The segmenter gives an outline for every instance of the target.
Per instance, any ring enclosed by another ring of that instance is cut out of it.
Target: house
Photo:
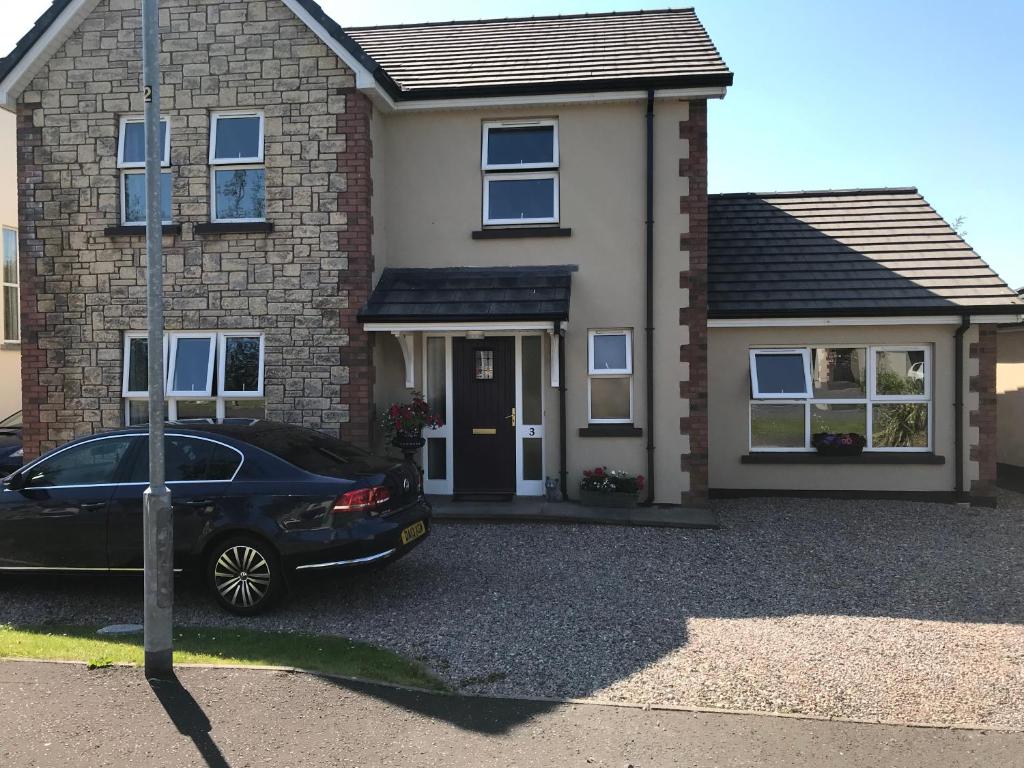
[[[20,337],[20,313],[18,257],[17,169],[15,143],[15,118],[9,113],[0,111],[0,284],[0,385],[0,419],[5,419],[21,409]]]
[[[996,384],[997,414],[997,473],[999,485],[1024,492],[1024,390],[1024,324],[1015,323],[1001,326],[998,333],[997,378]],[[1024,289],[1020,289],[1018,295],[1024,296]]]
[[[707,189],[707,102],[724,97],[733,76],[692,9],[341,29],[311,0],[165,0],[162,5],[166,309],[167,400],[171,418],[264,417],[325,429],[361,445],[379,444],[374,412],[418,389],[445,416],[445,426],[428,434],[422,458],[427,491],[436,494],[538,496],[555,480],[571,497],[585,468],[605,465],[647,476],[649,503],[699,505],[715,492],[909,493],[987,499],[993,472],[994,324],[1016,316],[1024,306],[915,192],[709,197]],[[18,114],[26,456],[81,434],[145,419],[146,389],[138,0],[57,0],[0,67],[0,105]],[[815,466],[807,432],[818,425],[864,430],[872,441],[862,458]],[[897,411],[912,427],[887,438],[878,427]]]

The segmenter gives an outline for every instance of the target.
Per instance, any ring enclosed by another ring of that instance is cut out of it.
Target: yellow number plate
[[[423,521],[419,521],[403,530],[401,533],[401,541],[403,545],[407,544],[422,536],[426,533],[426,526]]]

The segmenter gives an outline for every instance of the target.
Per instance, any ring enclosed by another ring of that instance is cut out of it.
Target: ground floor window
[[[164,359],[166,407],[168,420],[241,418],[246,419],[265,418],[264,378],[265,339],[262,333],[249,331],[181,331],[165,334]],[[131,425],[148,422],[148,340],[144,331],[127,333],[124,340],[123,395],[125,402],[125,423]]]
[[[632,386],[632,334],[629,329],[613,330],[590,330],[588,336],[588,422],[593,423],[631,423],[633,419]]]
[[[857,433],[867,438],[867,450],[927,451],[932,449],[932,393],[931,348],[927,346],[851,346],[751,349],[749,353],[751,393],[749,425],[750,449],[754,451],[812,450],[812,435],[819,433]]]

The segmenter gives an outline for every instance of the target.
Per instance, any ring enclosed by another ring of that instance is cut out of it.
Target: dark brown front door
[[[514,342],[510,336],[479,340],[453,339],[453,386],[454,492],[459,495],[485,494],[514,495],[516,486],[515,433],[513,411],[515,404]]]

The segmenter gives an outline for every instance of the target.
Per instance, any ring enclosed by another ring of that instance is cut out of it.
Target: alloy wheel
[[[225,549],[217,560],[214,569],[214,585],[223,600],[235,607],[244,609],[253,608],[263,601],[270,589],[272,576],[270,566],[266,558],[256,549],[247,545],[236,545]]]

